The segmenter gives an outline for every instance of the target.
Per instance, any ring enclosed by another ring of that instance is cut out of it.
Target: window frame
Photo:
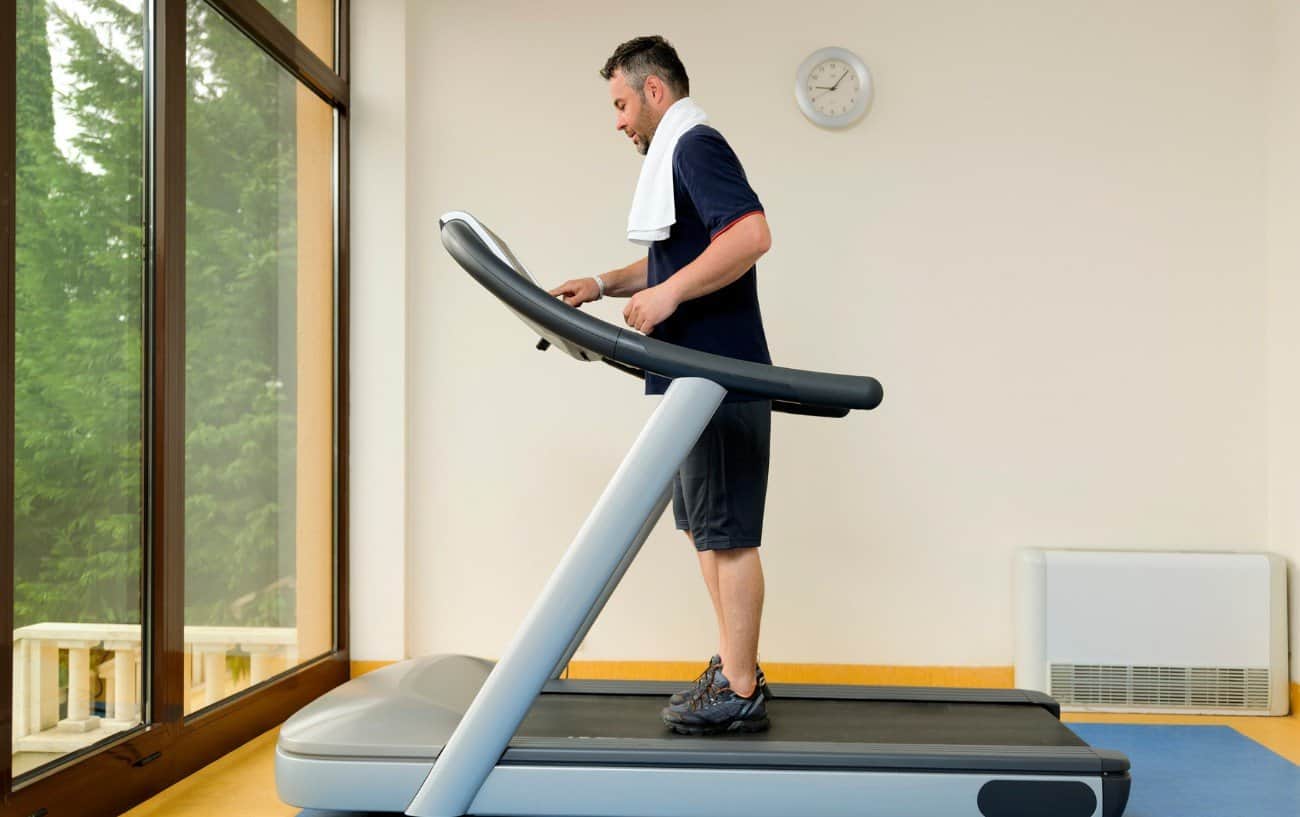
[[[149,43],[145,73],[148,144],[145,152],[146,236],[143,370],[144,435],[142,456],[144,476],[142,594],[144,608],[143,671],[149,721],[111,741],[73,755],[15,785],[12,774],[13,604],[0,604],[0,726],[8,748],[0,757],[0,815],[75,814],[96,817],[117,815],[277,725],[302,706],[349,678],[348,610],[348,501],[349,127],[349,0],[335,0],[335,64],[331,67],[256,0],[203,0],[334,110],[334,361],[333,455],[334,651],[188,717],[184,714],[185,290],[186,0],[146,0]],[[13,598],[16,183],[16,2],[0,4],[0,137],[0,598]]]

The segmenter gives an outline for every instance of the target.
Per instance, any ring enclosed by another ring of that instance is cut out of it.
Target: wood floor
[[[126,813],[126,817],[268,817],[295,817],[301,810],[282,803],[276,796],[274,780],[274,753],[278,729],[262,735]]]

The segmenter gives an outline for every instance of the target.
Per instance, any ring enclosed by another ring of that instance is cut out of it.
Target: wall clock
[[[827,128],[842,128],[854,123],[864,115],[869,107],[873,96],[873,85],[870,73],[862,59],[847,49],[836,47],[826,47],[813,52],[800,65],[796,75],[795,96],[801,110],[810,121]]]

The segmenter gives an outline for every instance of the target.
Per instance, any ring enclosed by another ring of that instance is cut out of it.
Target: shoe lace
[[[715,664],[711,663],[693,682],[693,688],[692,697],[697,696],[702,689],[713,684],[716,674],[720,668],[720,664]]]
[[[716,672],[709,675],[708,682],[695,690],[688,705],[691,710],[697,711],[707,705],[711,706],[717,703],[723,690],[729,689],[729,685],[717,685],[716,680]]]

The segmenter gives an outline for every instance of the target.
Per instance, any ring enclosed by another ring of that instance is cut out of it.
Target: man
[[[757,298],[755,262],[770,248],[770,235],[764,211],[733,151],[689,96],[689,79],[676,51],[661,37],[640,37],[619,45],[602,70],[616,111],[616,126],[646,158],[629,221],[629,239],[650,245],[648,253],[631,264],[593,277],[570,280],[550,291],[575,307],[606,295],[631,298],[622,315],[630,327],[664,341],[735,358],[771,364]],[[767,482],[771,402],[729,393],[674,479],[673,506],[677,525],[694,545],[717,619],[719,650],[692,687],[673,696],[662,714],[667,726],[686,735],[761,730],[769,726],[765,701],[769,695],[756,659],[765,584],[759,554]],[[669,380],[647,372],[646,393],[664,394]]]

